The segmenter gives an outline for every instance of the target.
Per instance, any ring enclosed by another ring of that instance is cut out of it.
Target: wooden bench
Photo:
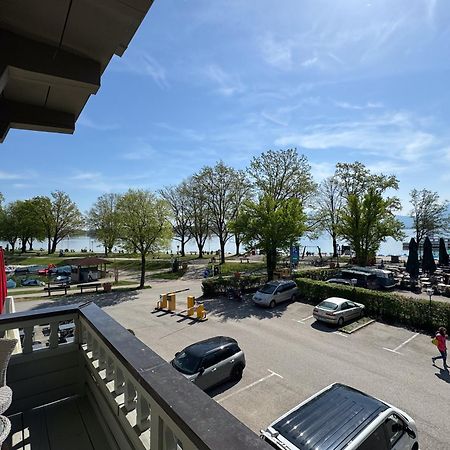
[[[241,258],[240,259],[240,263],[244,263],[242,262],[245,261],[248,263],[250,262],[248,257],[243,257]]]
[[[67,290],[70,289],[70,285],[65,284],[65,285],[50,286],[44,287],[44,291],[47,291],[49,297],[51,294],[51,292],[56,291],[64,290],[66,296],[67,294]]]
[[[78,284],[76,287],[80,289],[81,293],[83,293],[83,289],[91,289],[95,288],[96,292],[98,292],[98,288],[101,287],[102,283],[101,282],[98,282],[94,283],[90,283]]]

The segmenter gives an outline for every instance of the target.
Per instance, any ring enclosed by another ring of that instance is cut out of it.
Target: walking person
[[[447,345],[446,341],[448,336],[447,335],[447,331],[445,327],[440,327],[438,331],[436,333],[435,339],[437,340],[437,344],[436,344],[441,355],[442,356],[432,357],[433,365],[437,359],[442,359],[443,363],[444,369],[448,370],[447,361]]]

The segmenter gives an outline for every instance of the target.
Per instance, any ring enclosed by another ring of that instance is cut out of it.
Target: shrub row
[[[222,276],[206,279],[202,281],[202,286],[203,294],[209,296],[221,295],[226,293],[227,289],[238,287],[245,292],[256,290],[260,286],[266,282],[267,277],[264,275],[242,275],[238,278],[231,276]]]
[[[450,330],[450,304],[441,302],[431,301],[431,308],[429,300],[419,300],[402,296],[396,294],[351,287],[343,285],[331,284],[304,278],[296,279],[299,290],[300,297],[307,303],[316,304],[325,299],[333,296],[345,298],[365,305],[367,315],[378,320],[393,324],[401,324],[413,328],[433,332],[440,326],[444,326]]]
[[[300,278],[306,278],[314,280],[326,281],[328,279],[337,277],[340,269],[336,268],[323,268],[319,269],[305,269],[297,271],[293,274],[293,279],[296,280]]]

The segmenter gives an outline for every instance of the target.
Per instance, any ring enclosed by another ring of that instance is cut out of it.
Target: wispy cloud
[[[89,128],[100,131],[109,131],[114,130],[119,128],[119,124],[111,124],[99,123],[92,120],[85,115],[82,115],[77,121],[77,125]]]
[[[280,69],[291,69],[293,65],[293,59],[292,52],[295,42],[289,39],[284,40],[275,38],[274,34],[267,34],[261,41],[261,50],[264,58],[267,63]]]
[[[123,159],[133,161],[138,161],[147,160],[152,158],[155,156],[156,152],[154,149],[149,146],[148,148],[143,148],[125,152],[126,153],[122,153],[120,157]]]
[[[367,154],[378,155],[382,152],[387,157],[411,162],[420,160],[429,150],[435,150],[439,142],[432,132],[418,128],[419,121],[406,114],[398,113],[392,113],[379,116],[372,116],[362,120],[344,122],[320,124],[305,128],[304,132],[282,136],[275,140],[276,144],[282,146],[296,146],[309,149],[327,149],[344,148],[358,150]]]
[[[211,64],[206,67],[205,73],[206,77],[212,81],[218,86],[217,91],[221,94],[225,96],[231,96],[238,93],[243,92],[244,88],[242,83],[239,78],[235,75],[230,74],[226,72],[219,66],[215,64]]]
[[[25,178],[23,176],[16,173],[13,173],[4,171],[0,171],[0,180],[13,180]]]
[[[70,178],[73,180],[81,180],[79,181],[86,180],[96,180],[100,179],[103,175],[99,172],[80,172],[78,173],[77,173]]]
[[[152,56],[146,51],[141,50],[139,51],[129,51],[126,56],[114,65],[112,65],[111,69],[121,72],[127,72],[142,76],[149,76],[161,88],[168,88],[169,84],[167,78],[165,68]]]
[[[363,105],[353,104],[347,102],[339,101],[335,101],[334,104],[339,107],[343,109],[359,110],[372,109],[382,108],[383,104],[379,102],[367,102],[367,103]]]

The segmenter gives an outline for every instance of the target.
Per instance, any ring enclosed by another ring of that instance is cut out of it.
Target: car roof
[[[332,302],[338,305],[342,305],[341,304],[346,302],[349,301],[349,300],[337,297],[331,297],[326,299],[323,301],[327,301]]]
[[[211,352],[219,348],[232,344],[236,344],[237,342],[236,340],[230,337],[222,336],[216,336],[211,338],[195,343],[185,348],[184,351],[188,353],[197,357],[202,357]]]
[[[292,280],[271,280],[273,281],[268,281],[266,284],[278,286],[279,285],[289,283],[296,283]]]
[[[362,392],[345,385],[336,383],[300,407],[292,411],[270,426],[286,439],[300,449],[305,450],[341,450],[377,417],[381,413],[390,408],[387,404]]]

